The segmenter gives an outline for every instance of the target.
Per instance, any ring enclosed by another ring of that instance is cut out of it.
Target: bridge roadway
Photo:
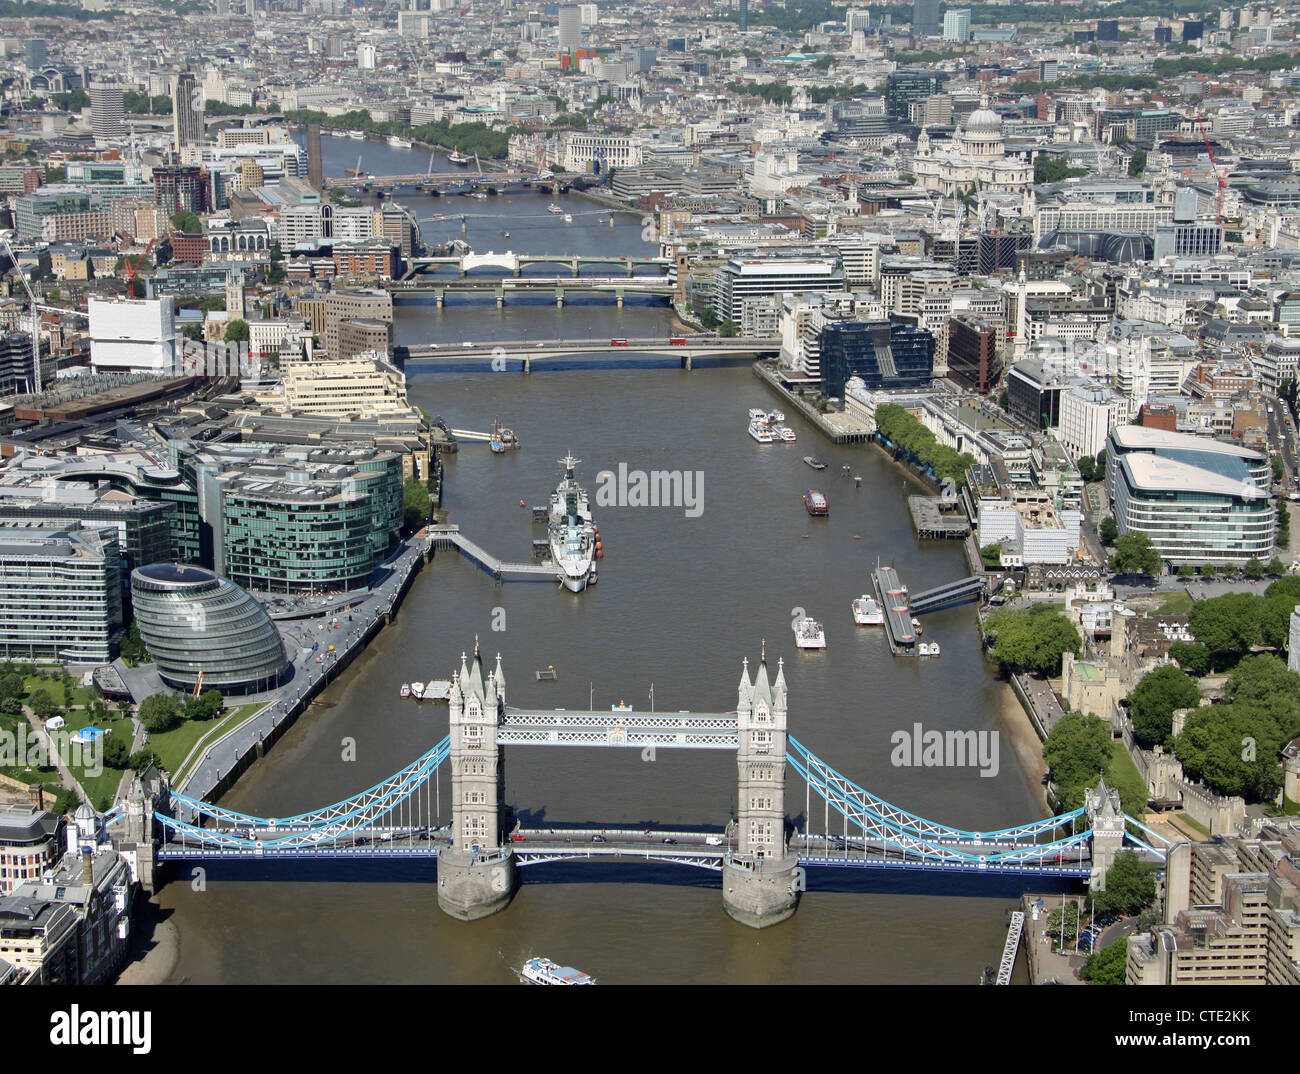
[[[507,840],[519,866],[578,860],[648,861],[720,871],[729,850],[727,831],[567,827],[517,829]],[[1046,862],[927,860],[904,853],[881,840],[797,833],[789,842],[804,867],[829,868],[903,869],[1000,875],[1050,875],[1086,878],[1091,875],[1089,851],[1075,847]],[[450,825],[407,827],[372,827],[341,833],[326,845],[287,848],[197,846],[174,840],[164,843],[158,852],[160,860],[360,860],[434,858],[450,843]],[[289,825],[275,828],[209,828],[204,831],[268,843],[298,830]],[[963,845],[964,851],[992,856],[1007,851],[1005,844]],[[941,840],[943,844],[954,845],[959,841]]]
[[[674,344],[664,337],[627,338],[626,345],[603,339],[594,340],[590,338],[540,341],[518,340],[468,341],[459,346],[433,344],[413,345],[406,348],[405,364],[450,362],[466,358],[478,358],[487,361],[497,358],[534,360],[581,355],[645,354],[668,355],[690,359],[732,355],[740,356],[777,354],[780,347],[780,339],[765,337],[739,337],[723,338],[706,335],[688,335],[686,344]]]

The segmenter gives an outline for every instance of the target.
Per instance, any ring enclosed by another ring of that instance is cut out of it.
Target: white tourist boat
[[[407,698],[411,696],[411,688],[409,683],[402,683],[400,690],[400,697]]]
[[[546,958],[538,957],[527,960],[519,972],[522,982],[543,985],[594,985],[595,981],[591,976],[572,967],[562,966]]]
[[[920,642],[917,647],[918,655],[938,657],[940,654],[940,648],[938,642]]]
[[[418,699],[423,695],[424,687],[424,682],[412,682],[410,685],[411,694]]]
[[[765,421],[757,421],[750,421],[748,428],[749,435],[754,439],[760,443],[772,443],[776,438]]]
[[[793,627],[796,647],[802,649],[826,649],[826,640],[824,630],[821,623],[810,617],[805,617],[795,622]]]
[[[548,206],[546,211],[552,215],[564,215],[564,211],[561,207],[554,203],[548,204]]]
[[[864,594],[852,602],[852,607],[855,623],[859,625],[884,625],[884,612],[878,602],[871,596]]]
[[[391,147],[401,149],[411,149],[413,145],[412,141],[400,137],[396,135],[390,135],[387,140],[387,144]]]

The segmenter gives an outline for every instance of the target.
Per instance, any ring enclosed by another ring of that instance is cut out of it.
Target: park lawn
[[[11,758],[19,763],[11,765],[0,765],[0,774],[28,785],[37,782],[51,782],[58,785],[57,771],[52,767],[32,765],[29,769],[24,757],[15,756]],[[23,740],[29,751],[34,744],[34,734],[24,718],[0,714],[0,730],[7,736],[13,736],[12,748],[16,753],[19,743],[19,727],[26,727],[26,734]],[[7,740],[4,745],[10,746]]]
[[[68,763],[68,768],[81,784],[93,806],[101,812],[107,809],[118,786],[123,770],[111,768],[101,763],[99,775],[86,775],[86,766]],[[113,738],[120,738],[130,748],[132,736],[132,721],[129,716],[106,722],[105,727]],[[68,729],[78,729],[88,725],[88,718],[74,725],[72,720],[68,721]],[[76,713],[80,718],[83,713]]]
[[[198,741],[213,732],[207,741],[211,742],[264,707],[265,702],[239,706],[230,710],[221,719],[206,721],[184,720],[176,727],[166,732],[149,735],[149,745],[158,754],[162,766],[171,776],[173,783],[177,783],[183,773],[178,770]]]
[[[1105,778],[1108,785],[1120,791],[1122,800],[1126,802],[1137,802],[1144,805],[1146,801],[1147,787],[1131,758],[1122,740],[1113,740],[1112,745],[1112,755],[1110,763],[1105,774]]]
[[[24,683],[29,695],[35,690],[44,689],[50,696],[53,702],[61,708],[65,708],[69,705],[62,680],[55,678],[51,678],[38,674],[26,677]],[[97,695],[91,687],[74,686],[71,692],[71,705],[85,707],[91,704]]]
[[[1192,597],[1185,591],[1177,591],[1169,594],[1161,605],[1158,614],[1163,615],[1181,615],[1189,613],[1194,602]]]

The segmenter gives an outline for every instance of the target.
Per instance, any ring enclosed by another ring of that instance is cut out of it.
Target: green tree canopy
[[[1082,639],[1075,625],[1053,605],[1043,604],[1025,610],[1005,608],[999,609],[988,616],[983,627],[986,637],[993,639],[992,654],[1004,666],[1016,670],[1031,670],[1047,676],[1060,674],[1062,654],[1067,651],[1078,654],[1082,647]]]
[[[1136,739],[1147,749],[1157,745],[1169,745],[1172,735],[1172,714],[1175,709],[1196,708],[1200,701],[1200,692],[1195,680],[1175,665],[1163,665],[1146,674],[1128,695],[1129,711]]]
[[[1099,535],[1102,542],[1108,545],[1114,545],[1119,535],[1119,531],[1117,521],[1111,516],[1106,516],[1102,521],[1099,528]]]
[[[1260,640],[1259,599],[1254,594],[1230,593],[1194,603],[1189,613],[1189,630],[1198,641],[1202,643],[1211,654],[1212,666],[1226,666],[1239,654],[1246,652]]]
[[[222,338],[227,342],[247,342],[249,338],[249,328],[247,322],[241,318],[233,318],[227,324]]]
[[[431,498],[425,484],[413,478],[404,482],[403,493],[404,524],[408,531],[417,530],[429,520],[432,508]]]
[[[1079,971],[1081,977],[1092,985],[1121,985],[1125,984],[1127,957],[1127,937],[1120,937],[1091,955],[1085,964]]]
[[[191,211],[181,210],[172,215],[169,221],[175,230],[184,234],[198,234],[202,232],[202,227],[199,217]]]
[[[1205,676],[1210,670],[1210,655],[1204,646],[1198,643],[1191,643],[1179,641],[1171,644],[1169,654],[1185,672],[1197,678]]]
[[[116,770],[123,770],[129,766],[129,748],[126,742],[116,736],[109,734],[102,737],[102,758],[105,765]]]
[[[160,733],[170,729],[180,723],[182,712],[180,703],[172,695],[161,693],[149,696],[139,704],[138,717],[145,729],[152,733]]]
[[[1115,551],[1111,558],[1109,566],[1112,572],[1122,575],[1142,575],[1154,577],[1159,576],[1162,571],[1162,561],[1149,536],[1139,532],[1130,532],[1117,537],[1114,542]]]
[[[224,699],[222,693],[216,689],[209,689],[202,692],[199,696],[186,699],[184,706],[184,715],[186,719],[190,719],[203,721],[215,718],[224,711]]]
[[[1068,712],[1053,728],[1044,744],[1043,754],[1054,782],[1064,801],[1081,798],[1083,789],[1096,784],[1108,767],[1112,754],[1112,738],[1107,724],[1098,717]]]
[[[1136,914],[1154,903],[1156,896],[1156,866],[1142,861],[1134,851],[1125,849],[1119,852],[1105,875],[1103,888],[1094,893],[1094,905],[1097,913],[1102,915],[1114,913],[1128,916]]]
[[[1280,751],[1291,736],[1279,725],[1279,716],[1291,727],[1295,722],[1298,708],[1292,703],[1284,713],[1281,706],[1250,701],[1242,701],[1198,710],[1190,716],[1181,734],[1174,740],[1174,751],[1189,778],[1202,781],[1218,794],[1239,795],[1253,801],[1272,801],[1282,784],[1282,771],[1278,762]]]

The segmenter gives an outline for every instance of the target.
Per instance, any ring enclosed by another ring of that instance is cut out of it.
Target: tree
[[[30,696],[27,703],[37,717],[43,721],[47,720],[58,714],[59,709],[48,692],[42,688],[37,688]]]
[[[1049,913],[1046,931],[1048,935],[1057,942],[1057,947],[1072,947],[1076,940],[1080,925],[1080,908],[1077,900],[1069,900]]]
[[[133,618],[121,643],[120,653],[124,660],[137,663],[148,660],[148,654],[141,637],[136,621]]]
[[[249,327],[246,321],[241,318],[234,318],[228,322],[224,331],[223,339],[227,342],[249,342]]]
[[[1034,158],[1034,184],[1043,184],[1060,182],[1068,178],[1084,176],[1088,174],[1088,169],[1072,168],[1064,157],[1056,155],[1041,153]]]
[[[1120,937],[1092,954],[1079,972],[1083,979],[1094,985],[1121,985],[1125,984],[1127,957],[1127,938]]]
[[[987,618],[983,627],[986,637],[993,638],[992,653],[999,662],[1010,669],[1035,671],[1047,676],[1060,674],[1062,654],[1067,651],[1078,654],[1082,647],[1082,639],[1073,623],[1053,606],[1044,604],[1025,610],[1001,608]]]
[[[1093,895],[1096,913],[1103,915],[1115,913],[1127,916],[1133,915],[1153,904],[1156,897],[1156,867],[1152,864],[1142,862],[1133,850],[1121,850],[1106,873],[1104,887]]]
[[[1185,672],[1198,678],[1207,675],[1210,670],[1210,655],[1203,645],[1179,641],[1171,644],[1169,654]]]
[[[1108,545],[1113,545],[1116,541],[1119,535],[1118,524],[1112,516],[1108,516],[1102,520],[1099,529],[1099,535],[1102,542]]]
[[[1279,577],[1285,574],[1286,568],[1282,560],[1278,557],[1274,556],[1267,565],[1265,569],[1268,576],[1273,577]]]
[[[1259,606],[1261,600],[1252,594],[1231,593],[1196,602],[1189,613],[1189,631],[1210,652],[1213,666],[1224,667],[1238,654],[1246,652],[1260,639]]]
[[[1078,460],[1077,464],[1080,475],[1085,483],[1089,483],[1096,480],[1096,465],[1094,459],[1090,456],[1083,456]]]
[[[1283,783],[1278,757],[1288,738],[1277,721],[1275,705],[1244,701],[1201,709],[1190,716],[1184,729],[1174,740],[1174,751],[1189,778],[1202,781],[1220,795],[1240,795],[1252,801],[1273,800]],[[1289,723],[1294,723],[1298,708],[1292,703],[1287,714]]]
[[[222,693],[216,689],[205,690],[198,698],[188,698],[184,705],[184,715],[186,719],[204,721],[213,719],[224,711],[224,699]]]
[[[122,770],[129,766],[129,750],[127,744],[121,739],[110,734],[102,737],[103,744],[102,751],[102,757],[104,764],[113,769]]]
[[[1265,570],[1264,566],[1258,558],[1252,557],[1246,563],[1243,568],[1243,574],[1249,579],[1258,580],[1264,576]]]
[[[997,396],[997,404],[999,408],[1005,411],[1010,407],[1010,399],[1009,392],[1004,390]]]
[[[1172,737],[1172,714],[1175,709],[1197,707],[1201,698],[1197,682],[1179,668],[1172,665],[1164,665],[1146,674],[1130,693],[1127,699],[1135,736],[1143,747],[1150,748],[1155,745],[1167,745]]]
[[[1136,149],[1130,159],[1128,170],[1129,177],[1136,177],[1141,176],[1144,171],[1147,164],[1147,152],[1142,149]]]
[[[1109,566],[1113,573],[1124,575],[1130,574],[1152,576],[1158,576],[1162,569],[1162,562],[1150,539],[1146,534],[1138,532],[1130,532],[1119,536],[1114,540],[1115,552],[1111,558]]]
[[[1112,738],[1107,724],[1099,717],[1068,713],[1055,725],[1044,743],[1043,755],[1064,804],[1075,798],[1081,799],[1084,788],[1095,784],[1108,768],[1112,754]]]
[[[1267,702],[1275,698],[1288,698],[1300,700],[1300,673],[1289,670],[1285,661],[1273,654],[1263,653],[1243,658],[1234,669],[1225,686],[1225,694],[1233,701],[1241,700]]]
[[[129,755],[128,763],[130,768],[137,772],[142,772],[151,765],[161,766],[161,759],[152,747],[145,747]]]
[[[1176,573],[1179,578],[1189,579],[1195,576],[1195,569],[1189,564],[1182,564],[1177,569]]]
[[[1100,481],[1105,479],[1107,460],[1106,448],[1102,448],[1097,454],[1095,458],[1096,476],[1096,480]]]
[[[739,329],[735,322],[730,319],[726,319],[718,326],[718,333],[720,337],[727,338],[739,336]]]
[[[1203,564],[1199,568],[1199,572],[1202,577],[1208,579],[1216,578],[1217,572],[1216,564]]]
[[[159,693],[148,697],[140,704],[138,716],[141,723],[149,733],[160,733],[170,729],[181,721],[181,706],[173,695]]]
[[[985,568],[991,570],[1000,568],[1001,562],[1001,546],[995,542],[981,547],[980,551],[982,563]]]
[[[197,215],[187,210],[180,210],[173,215],[170,221],[173,228],[183,234],[200,234],[202,230],[202,225]]]

